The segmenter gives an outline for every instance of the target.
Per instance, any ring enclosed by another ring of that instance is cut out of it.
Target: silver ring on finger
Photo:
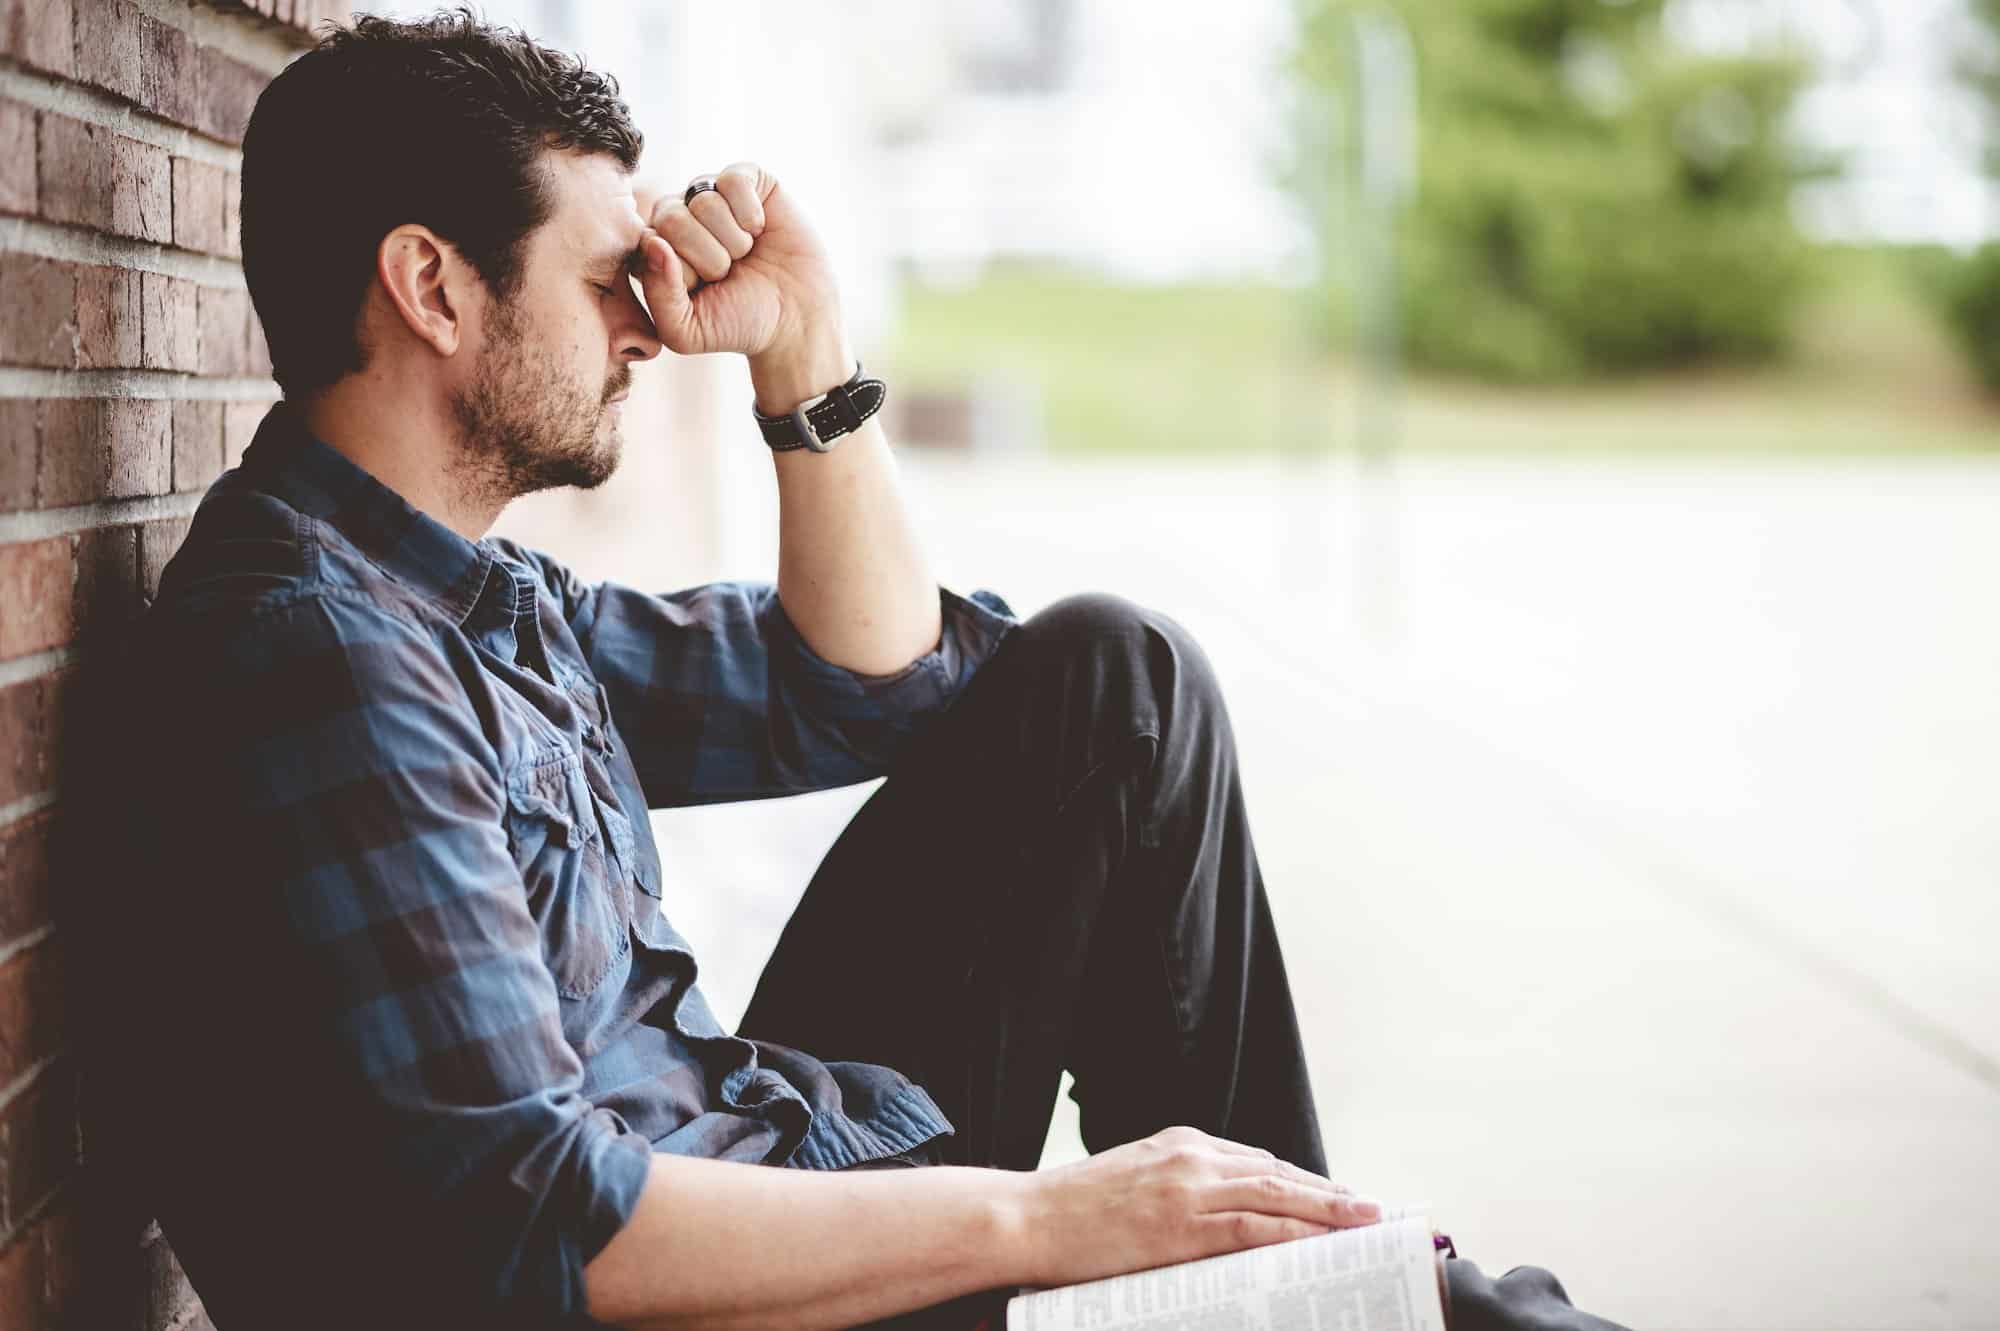
[[[684,205],[691,204],[695,197],[704,192],[716,192],[718,188],[715,177],[709,176],[702,176],[694,179],[684,191],[683,200]]]

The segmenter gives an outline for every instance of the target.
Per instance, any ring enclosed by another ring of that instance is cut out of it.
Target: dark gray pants
[[[919,733],[823,860],[766,967],[738,1032],[834,1058],[891,1065],[926,1087],[958,1131],[911,1154],[908,1161],[1034,1170],[1050,1123],[1063,1069],[1071,1071],[1084,1145],[1094,1153],[1181,1123],[1261,1148],[1324,1176],[1328,1170],[1285,967],[1251,838],[1227,711],[1209,662],[1192,637],[1169,617],[1112,595],[1088,594],[1060,600],[1013,631],[949,709]],[[984,1291],[879,1324],[902,1331],[964,1331],[998,1312],[1011,1290]],[[1469,1263],[1450,1263],[1467,1292],[1466,1313],[1490,1304]],[[1539,1319],[1458,1317],[1455,1328],[1564,1326]]]

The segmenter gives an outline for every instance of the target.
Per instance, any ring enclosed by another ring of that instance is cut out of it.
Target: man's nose
[[[659,355],[664,348],[655,326],[643,304],[635,294],[628,293],[621,305],[625,310],[626,318],[617,330],[614,340],[618,357],[635,362],[649,360]]]

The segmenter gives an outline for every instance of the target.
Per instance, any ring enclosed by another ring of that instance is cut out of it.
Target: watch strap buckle
[[[795,408],[789,415],[799,440],[811,451],[824,452],[831,450],[832,444],[822,440],[814,428],[808,413],[809,407],[818,405],[828,395],[822,395]]]
[[[859,361],[850,380],[824,393],[813,396],[783,415],[767,416],[753,407],[753,414],[766,444],[775,451],[789,451],[802,448],[821,453],[831,451],[838,437],[857,430],[881,408],[887,391],[880,379],[866,379]]]

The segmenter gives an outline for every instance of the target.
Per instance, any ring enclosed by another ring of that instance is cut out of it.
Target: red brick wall
[[[0,0],[0,1329],[27,1331],[85,1324],[83,1285],[93,1285],[90,1324],[150,1331],[209,1325],[157,1228],[136,1223],[86,1255],[83,1235],[100,1231],[84,1198],[75,1060],[66,1047],[61,936],[53,922],[65,883],[51,880],[51,839],[62,790],[64,694],[104,633],[127,620],[153,591],[202,491],[241,451],[276,386],[237,263],[238,144],[257,93],[322,18],[345,16],[343,0],[213,0]]]

